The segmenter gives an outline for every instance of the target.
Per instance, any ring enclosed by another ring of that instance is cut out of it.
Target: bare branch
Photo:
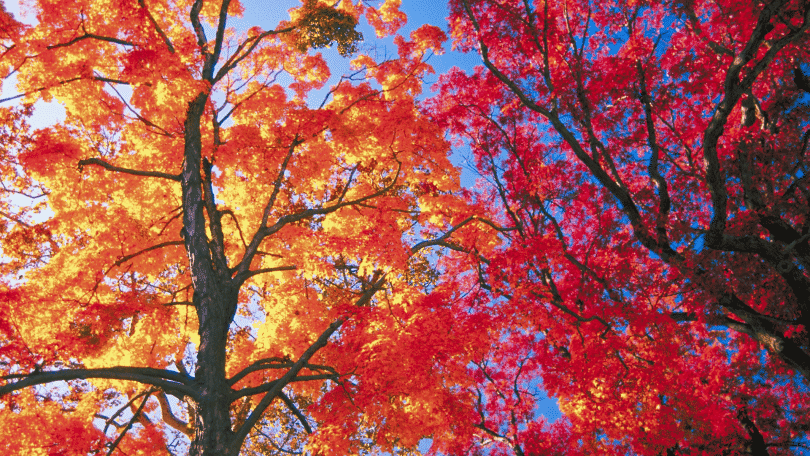
[[[295,148],[303,142],[296,136],[291,143],[273,185],[273,191],[263,211],[262,218],[262,223],[253,235],[250,243],[246,249],[243,257],[241,261],[236,267],[237,273],[236,277],[245,274],[258,250],[260,244],[266,236],[265,231],[273,207],[282,185],[285,172],[290,160],[295,152]]]
[[[468,17],[479,36],[478,41],[482,59],[484,64],[491,73],[514,93],[524,106],[546,118],[557,132],[570,147],[579,160],[585,165],[600,184],[610,191],[619,202],[624,212],[630,220],[635,235],[643,245],[655,253],[665,257],[668,253],[660,249],[657,243],[646,230],[639,210],[626,187],[613,179],[597,160],[589,155],[573,133],[563,122],[557,113],[556,108],[548,109],[541,106],[533,100],[512,80],[497,67],[492,62],[489,57],[488,48],[481,36],[480,26],[474,15],[468,0],[461,0]]]
[[[138,367],[118,366],[109,368],[89,369],[75,369],[47,372],[38,372],[27,374],[14,374],[1,376],[0,379],[5,380],[20,379],[15,382],[0,386],[0,396],[31,386],[61,381],[96,378],[127,380],[155,386],[178,397],[188,396],[196,400],[199,396],[196,389],[192,387],[193,378],[180,373],[159,369]]]
[[[305,429],[308,434],[310,434],[313,432],[306,418],[289,397],[288,397],[283,391],[279,393],[279,396],[288,408],[297,417],[299,421]]]
[[[150,177],[156,177],[163,178],[179,182],[181,181],[180,175],[174,175],[166,173],[154,171],[144,171],[118,167],[98,158],[90,158],[79,161],[78,166],[80,171],[82,171],[83,167],[87,165],[95,165],[100,166],[108,170],[132,175]]]
[[[666,179],[659,173],[658,164],[660,151],[653,119],[652,108],[652,103],[647,88],[646,76],[644,70],[640,61],[636,61],[636,69],[638,74],[640,90],[640,99],[644,108],[645,116],[645,122],[647,130],[647,141],[651,151],[651,154],[648,166],[648,173],[657,188],[659,199],[659,203],[658,216],[656,221],[657,241],[660,249],[671,250],[667,232],[667,223],[671,206],[671,202]]]
[[[255,387],[245,388],[238,390],[229,396],[234,400],[243,397],[275,391],[279,385],[278,386],[279,379]],[[317,380],[336,380],[338,375],[332,374],[316,374],[314,375],[300,375],[296,376],[291,380],[287,381],[287,384]]]
[[[471,216],[466,219],[458,224],[454,226],[438,238],[423,241],[418,243],[411,248],[411,254],[415,253],[423,248],[431,246],[439,245],[446,246],[445,242],[450,236],[454,232],[470,222],[477,219],[477,217]]]
[[[127,425],[115,423],[115,419],[119,416],[126,410],[130,408],[138,399],[150,393],[151,390],[147,390],[138,394],[130,399],[126,404],[121,407],[112,415],[108,418],[102,415],[96,414],[97,417],[105,420],[105,426],[102,433],[106,433],[110,425],[114,426],[117,429],[121,429]]]
[[[174,306],[187,305],[192,306],[196,305],[193,302],[189,301],[175,301],[171,302],[162,304],[165,306]]]
[[[199,15],[202,9],[203,4],[203,0],[195,0],[190,10],[190,19],[197,39],[197,43],[203,53],[207,58],[207,39],[204,28],[200,19]]]
[[[337,319],[329,325],[329,326],[307,350],[302,355],[299,359],[287,373],[279,379],[270,383],[270,387],[265,395],[233,437],[233,443],[226,456],[237,456],[244,440],[252,428],[256,425],[267,408],[287,384],[295,380],[299,373],[317,351],[326,346],[331,335],[335,333],[345,321],[344,319]],[[333,375],[327,376],[310,376],[314,379],[333,378]]]
[[[135,46],[135,43],[120,39],[112,37],[107,37],[94,34],[90,33],[86,33],[67,42],[48,46],[47,49],[51,50],[62,47],[67,47],[72,45],[80,41],[87,39],[94,39],[126,46]]]
[[[254,362],[236,374],[230,379],[228,381],[229,386],[233,386],[250,373],[266,369],[275,369],[290,368],[294,365],[291,359],[287,358],[270,357],[270,358],[261,359]]]
[[[228,9],[230,4],[230,0],[222,0],[218,20],[218,24],[215,36],[214,50],[209,57],[210,65],[206,65],[208,71],[205,71],[204,76],[207,80],[213,80],[214,76],[214,67],[220,56],[223,44],[228,15]]]
[[[259,245],[263,239],[277,232],[288,224],[310,218],[317,215],[325,215],[336,211],[341,208],[359,204],[382,195],[390,191],[396,186],[401,169],[402,164],[399,163],[396,173],[391,180],[391,184],[373,193],[354,200],[344,201],[344,198],[348,190],[345,188],[337,203],[326,207],[318,207],[304,210],[300,212],[283,216],[276,221],[272,226],[265,226],[266,220],[269,216],[270,203],[265,209],[265,216],[263,216],[263,224],[257,231],[252,240],[250,245],[238,267],[234,280],[238,284],[243,283],[248,273],[247,268],[258,250]],[[276,191],[271,198],[272,201],[275,197]]]
[[[291,368],[295,365],[292,360],[288,358],[271,357],[256,361],[248,366],[228,380],[229,386],[233,386],[246,376],[251,373],[267,369],[280,369]],[[335,376],[339,375],[333,368],[329,366],[309,364],[307,363],[304,368],[315,371],[325,371],[329,372]]]
[[[111,456],[121,441],[141,414],[143,409],[152,393],[156,390],[151,389],[146,392],[143,400],[140,405],[134,413],[132,417],[119,435],[117,439],[113,442],[106,456]]]
[[[252,428],[260,419],[266,409],[279,394],[287,384],[296,381],[304,381],[326,379],[335,379],[335,374],[303,376],[297,375],[302,369],[312,366],[307,363],[317,351],[326,346],[331,335],[335,333],[346,320],[340,317],[332,323],[293,365],[287,373],[279,379],[262,386],[267,392],[260,402],[254,409],[244,423],[234,435],[233,445],[229,450],[228,456],[237,456],[244,440]],[[381,277],[377,278],[355,303],[355,306],[360,307],[367,305],[377,291],[381,290],[385,281],[385,276],[381,274]],[[236,393],[241,396],[245,389]],[[320,369],[326,366],[316,366]]]
[[[244,277],[246,281],[249,278],[260,274],[273,272],[297,270],[299,268],[293,264],[288,266],[282,266],[269,268],[265,268],[254,270],[248,271]]]
[[[151,246],[141,250],[133,254],[127,255],[119,258],[114,264],[114,266],[119,266],[128,261],[142,254],[147,252],[169,246],[185,245],[181,239],[177,241],[169,241]]]
[[[165,392],[161,391],[156,396],[161,407],[163,421],[169,426],[177,430],[192,439],[194,433],[193,429],[186,423],[178,419],[173,413]]]
[[[76,77],[59,81],[52,86],[46,87],[41,87],[34,89],[22,94],[20,94],[10,97],[0,99],[0,103],[17,99],[27,96],[31,94],[47,90],[57,85],[63,85],[80,80],[84,79],[82,76]]]
[[[209,220],[209,229],[213,239],[209,244],[211,247],[211,253],[218,270],[224,271],[228,271],[227,257],[225,253],[225,247],[224,236],[221,223],[222,213],[217,209],[213,185],[212,170],[213,164],[205,157],[203,157],[203,178],[204,204]]]
[[[146,14],[148,19],[155,29],[158,34],[160,35],[170,52],[175,53],[175,50],[170,40],[161,28],[145,4],[145,0],[138,0],[139,4]]]
[[[288,27],[283,29],[265,31],[258,35],[247,39],[243,42],[239,44],[233,55],[224,63],[214,78],[214,83],[220,80],[240,62],[250,55],[260,43],[266,37],[293,31],[296,27]],[[247,47],[247,49],[243,52],[241,51]]]
[[[769,21],[788,0],[780,0],[766,3],[758,18],[756,26],[744,49],[734,59],[726,74],[724,85],[724,97],[718,104],[703,136],[704,154],[706,162],[706,179],[711,197],[713,213],[706,239],[706,245],[713,249],[722,244],[726,225],[728,196],[725,187],[726,179],[720,167],[717,148],[719,140],[722,135],[730,113],[742,95],[750,89],[755,80],[773,58],[777,52],[806,30],[808,26],[807,17],[801,29],[788,34],[770,47],[763,58],[754,64],[741,81],[740,76],[742,71],[756,56],[758,50],[765,40],[765,36],[774,28]]]

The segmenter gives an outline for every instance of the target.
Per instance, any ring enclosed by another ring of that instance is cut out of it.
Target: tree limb
[[[282,266],[269,268],[265,268],[254,270],[250,270],[245,273],[242,277],[246,280],[252,277],[260,274],[273,272],[284,271],[290,271],[299,269],[294,265],[289,265],[287,266]]]
[[[118,366],[109,368],[89,369],[76,369],[48,372],[38,372],[27,374],[13,374],[0,377],[3,380],[20,379],[15,382],[0,386],[0,396],[31,386],[60,381],[97,378],[127,380],[155,386],[178,397],[187,396],[197,400],[199,395],[196,389],[192,387],[194,378],[179,373],[160,369],[137,367]]]
[[[774,28],[769,21],[783,5],[787,3],[787,0],[766,3],[758,18],[756,26],[744,49],[734,59],[726,74],[723,99],[719,102],[703,136],[704,153],[706,164],[706,179],[711,197],[713,213],[706,241],[707,247],[714,248],[721,244],[726,225],[728,196],[725,187],[726,179],[720,167],[717,145],[733,108],[744,93],[750,89],[756,78],[764,69],[766,62],[770,59],[790,41],[782,39],[780,45],[774,44],[760,61],[756,63],[741,80],[740,75],[744,67],[754,59],[767,34]],[[790,32],[787,37],[796,36]],[[807,26],[806,22],[801,31]]]
[[[130,430],[132,426],[139,417],[149,398],[154,391],[155,390],[151,389],[144,394],[146,395],[140,405],[134,413],[132,417],[119,435],[117,439],[113,442],[106,456],[111,456],[126,434]]]
[[[305,429],[308,434],[310,434],[313,432],[306,418],[289,397],[288,397],[283,391],[279,392],[279,396],[288,408],[297,417],[299,421]]]
[[[444,245],[444,241],[454,232],[470,222],[478,218],[474,216],[470,216],[458,224],[452,227],[446,232],[442,235],[437,238],[427,240],[420,242],[415,245],[410,249],[412,254],[413,254],[425,247],[440,245]]]
[[[166,394],[161,390],[156,397],[161,407],[162,417],[163,421],[169,426],[190,438],[192,438],[195,433],[188,423],[182,421],[176,417],[173,413]]]
[[[253,372],[268,369],[274,369],[291,368],[294,364],[291,359],[287,358],[270,357],[253,362],[252,364],[246,367],[236,374],[230,379],[228,381],[229,386],[233,386],[246,376]]]
[[[291,143],[274,182],[273,186],[273,190],[269,199],[263,210],[262,221],[260,225],[253,235],[250,243],[245,250],[243,257],[239,264],[235,267],[237,272],[235,279],[245,274],[248,270],[253,259],[258,251],[260,245],[266,236],[264,233],[273,207],[282,185],[285,171],[294,153],[297,146],[304,142],[296,136]],[[243,278],[242,282],[247,278]]]
[[[222,456],[237,456],[244,441],[251,429],[256,425],[267,408],[282,390],[284,386],[294,380],[300,371],[315,354],[318,350],[327,345],[329,339],[340,327],[345,321],[345,319],[339,318],[333,322],[303,354],[288,372],[278,380],[271,382],[269,390],[250,414],[243,425],[237,430],[233,437],[233,442],[228,454]],[[329,378],[324,376],[312,376],[320,378]]]
[[[175,49],[170,40],[163,30],[161,28],[145,4],[145,0],[138,0],[139,4],[146,14],[146,15],[150,22],[153,26],[158,34],[160,35],[170,52],[175,53]]]
[[[134,43],[116,38],[102,36],[90,33],[84,33],[84,34],[73,39],[67,42],[47,46],[47,49],[50,50],[62,47],[67,47],[72,45],[80,41],[87,39],[94,39],[98,40],[112,43],[127,46],[135,46],[135,43]]]
[[[254,37],[246,39],[244,42],[240,43],[232,55],[223,65],[218,71],[214,79],[214,83],[220,80],[226,75],[241,61],[250,55],[263,39],[269,36],[285,33],[293,31],[296,27],[289,27],[282,29],[265,31]],[[243,54],[242,51],[246,46],[248,50],[245,50]]]
[[[222,212],[217,209],[213,185],[212,170],[213,164],[205,157],[203,157],[203,177],[204,205],[205,209],[208,214],[209,224],[209,228],[212,238],[209,244],[213,261],[219,271],[229,271],[225,249],[224,235],[221,222]]]
[[[229,386],[233,386],[246,376],[251,373],[267,369],[278,369],[291,368],[294,364],[292,360],[288,358],[271,357],[256,361],[249,366],[248,366],[228,380]],[[337,372],[333,367],[322,365],[315,365],[307,363],[304,368],[315,371],[327,371],[334,376],[338,376]]]
[[[109,418],[102,415],[97,414],[94,416],[105,420],[105,426],[102,432],[103,432],[105,435],[110,425],[114,426],[117,429],[125,428],[126,424],[119,424],[114,420],[132,405],[140,398],[150,393],[151,390],[147,390],[138,394],[130,399],[125,405],[121,407],[112,415]]]
[[[82,171],[84,166],[89,165],[95,165],[100,166],[108,170],[121,173],[139,176],[163,178],[179,182],[181,181],[180,175],[174,175],[166,173],[154,171],[145,171],[128,169],[115,166],[103,160],[96,158],[90,158],[79,161],[78,164],[79,170]]]
[[[119,266],[128,261],[144,253],[154,250],[169,246],[176,245],[184,245],[184,243],[181,239],[177,241],[169,241],[151,246],[141,250],[135,253],[121,257],[114,263],[114,266]]]
[[[233,392],[230,396],[233,401],[241,397],[249,396],[269,392],[267,391],[272,391],[279,385],[276,383],[282,379],[278,379],[255,387],[244,388]],[[338,375],[332,374],[319,374],[315,375],[299,375],[291,380],[287,381],[287,383],[292,383],[316,380],[335,380]]]

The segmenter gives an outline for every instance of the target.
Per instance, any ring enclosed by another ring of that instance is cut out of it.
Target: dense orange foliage
[[[480,328],[451,339],[422,340],[425,332],[447,333],[454,319],[431,319],[445,304],[426,298],[437,277],[426,256],[446,230],[470,217],[461,204],[452,212],[444,199],[460,185],[441,130],[418,111],[413,98],[420,93],[428,53],[439,50],[445,35],[435,27],[422,27],[409,38],[397,36],[398,56],[382,63],[363,53],[354,57],[355,72],[331,87],[322,102],[308,95],[323,86],[331,72],[317,48],[335,44],[343,55],[357,49],[356,22],[365,15],[381,36],[395,32],[405,19],[394,0],[374,9],[361,3],[308,1],[272,30],[229,28],[228,18],[243,14],[239,1],[89,1],[34,3],[38,25],[25,26],[3,13],[2,76],[16,75],[17,106],[2,107],[3,277],[0,322],[3,379],[0,446],[6,454],[83,454],[114,450],[127,454],[164,454],[169,450],[221,455],[265,451],[276,446],[342,455],[370,445],[385,449],[411,447],[427,432],[444,432],[445,417],[412,412],[434,409],[436,401],[459,402],[443,385],[456,383],[464,371],[446,371],[428,354],[446,347],[461,354]],[[51,127],[35,129],[27,125],[31,103],[41,99],[65,105],[67,120]]]

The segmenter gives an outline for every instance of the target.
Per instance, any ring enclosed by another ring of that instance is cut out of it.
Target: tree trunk
[[[200,325],[199,331],[200,341],[195,376],[200,397],[197,407],[194,436],[191,444],[190,455],[194,456],[223,455],[229,451],[233,438],[229,410],[230,400],[228,396],[231,391],[225,375],[226,350],[229,324],[231,319],[224,311],[236,305],[236,298],[229,293],[217,290],[211,295],[202,297],[198,306]]]
[[[228,330],[237,306],[238,288],[234,290],[229,273],[215,268],[206,231],[206,219],[203,212],[204,205],[201,170],[201,120],[208,97],[208,93],[202,92],[190,103],[184,127],[184,159],[181,177],[183,205],[183,237],[189,261],[194,291],[193,302],[198,315],[200,343],[195,373],[196,387],[199,393],[194,433],[189,454],[193,456],[217,456],[226,454],[233,439],[229,410],[231,390],[227,382],[225,367]]]

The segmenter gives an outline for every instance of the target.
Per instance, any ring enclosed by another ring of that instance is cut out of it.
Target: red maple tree
[[[470,75],[457,69],[443,76],[430,108],[435,118],[471,151],[480,181],[472,200],[496,222],[501,244],[495,249],[472,240],[456,245],[459,270],[475,270],[480,288],[468,298],[471,311],[490,314],[501,329],[470,371],[478,380],[478,438],[462,446],[446,444],[449,453],[528,454],[757,454],[798,454],[808,447],[810,359],[810,209],[808,77],[801,65],[810,62],[810,4],[805,1],[642,1],[451,0],[450,28],[455,47],[481,55],[483,65]],[[565,418],[549,427],[534,414],[538,385],[557,398]]]

